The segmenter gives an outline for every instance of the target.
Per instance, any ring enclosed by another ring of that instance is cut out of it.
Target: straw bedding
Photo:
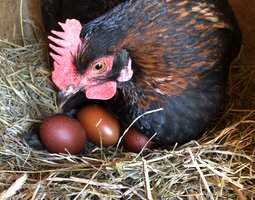
[[[75,156],[67,154],[49,154],[46,150],[38,151],[30,148],[25,142],[22,136],[40,123],[43,118],[59,111],[56,105],[56,91],[51,82],[47,48],[46,43],[36,43],[26,46],[15,46],[8,48],[1,48],[0,53],[0,91],[1,95],[0,108],[0,199],[187,199],[191,200],[200,199],[255,199],[255,166],[254,162],[255,148],[255,65],[242,65],[245,56],[242,52],[239,58],[231,67],[226,103],[221,114],[198,141],[192,141],[180,147],[170,147],[166,149],[144,150],[138,154],[127,152],[120,147],[96,148],[91,152]]]

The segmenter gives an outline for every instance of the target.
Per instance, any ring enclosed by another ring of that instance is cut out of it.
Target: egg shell
[[[77,119],[80,121],[84,128],[87,135],[88,140],[94,143],[99,146],[100,146],[102,139],[102,145],[104,146],[108,146],[116,144],[120,136],[120,125],[118,121],[114,115],[102,106],[95,104],[91,105],[88,105],[81,109],[77,115]]]
[[[42,142],[48,151],[52,153],[67,153],[67,151],[71,154],[76,154],[80,153],[85,146],[87,141],[85,131],[82,126],[80,122],[73,118],[66,115],[60,114],[56,114],[51,116],[44,119],[40,126],[40,138]]]
[[[145,144],[147,149],[152,149],[156,147],[156,143],[151,141],[150,142],[146,145],[146,143],[149,141],[149,138],[136,130],[137,129],[131,128],[130,128],[124,136],[122,140],[124,148],[130,151],[138,153],[144,148]]]

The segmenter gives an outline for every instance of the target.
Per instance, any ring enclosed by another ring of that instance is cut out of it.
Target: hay
[[[30,130],[32,125],[40,122],[42,118],[58,111],[56,104],[56,94],[50,79],[50,72],[44,44],[35,44],[26,47],[2,49],[0,53],[0,71],[1,75],[0,82],[1,101],[0,108],[0,165],[1,169],[0,180],[1,199],[6,199],[11,196],[16,199],[161,199],[252,199],[255,194],[254,177],[255,179],[254,165],[255,99],[253,87],[254,73],[251,67],[244,67],[237,64],[232,66],[229,90],[229,101],[221,118],[216,121],[199,141],[194,141],[177,148],[171,147],[167,150],[146,150],[140,154],[125,152],[120,148],[97,148],[85,156],[77,156],[65,154],[50,154],[45,151],[36,151],[27,146],[21,135]]]

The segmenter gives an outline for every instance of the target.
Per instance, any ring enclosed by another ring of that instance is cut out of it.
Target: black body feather
[[[125,1],[127,0],[40,0],[41,7],[42,11],[44,24],[45,28],[48,33],[52,30],[61,30],[59,24],[58,26],[58,22],[65,22],[66,19],[70,19],[74,18],[80,21],[83,25],[96,18],[113,8],[120,3]]]

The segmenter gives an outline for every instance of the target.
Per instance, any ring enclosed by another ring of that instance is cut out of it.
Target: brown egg
[[[80,153],[85,146],[86,144],[86,136],[85,131],[82,126],[80,122],[75,119],[63,114],[55,114],[43,120],[43,121],[40,127],[40,137],[42,142],[45,146],[48,151],[52,153],[67,153],[65,149],[67,149],[68,152],[72,154],[76,154]]]
[[[122,140],[124,148],[125,148],[130,151],[135,152],[139,152],[143,149],[146,144],[146,146],[146,148],[151,149],[155,147],[156,147],[156,143],[151,141],[147,144],[147,146],[146,143],[148,142],[149,138],[136,130],[134,128],[130,128],[123,138]]]
[[[94,143],[99,146],[100,146],[100,142],[102,139],[102,145],[104,146],[108,146],[116,144],[119,138],[120,134],[120,126],[118,121],[113,114],[101,106],[96,104],[92,105],[90,105],[86,106],[80,110],[77,116],[78,120],[80,121],[84,128],[87,135],[88,140]]]

